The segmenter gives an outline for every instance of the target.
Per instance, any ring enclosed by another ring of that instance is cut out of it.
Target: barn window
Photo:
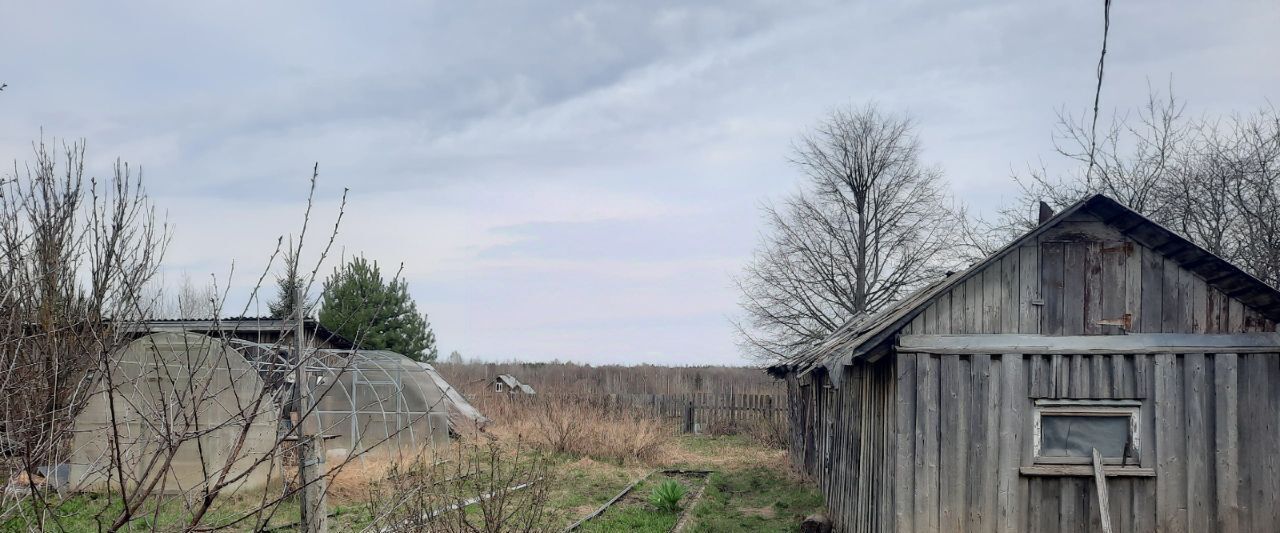
[[[1092,450],[1096,448],[1106,464],[1139,466],[1139,429],[1141,402],[1127,400],[1038,400],[1035,405],[1034,420],[1034,442],[1035,464],[1088,464],[1092,462]]]

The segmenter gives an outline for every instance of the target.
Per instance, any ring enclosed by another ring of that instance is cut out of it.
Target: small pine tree
[[[285,255],[285,274],[277,277],[277,293],[275,299],[268,304],[268,310],[270,317],[280,319],[291,318],[295,317],[295,291],[305,290],[305,285],[298,272],[298,262],[295,255],[292,251],[292,242],[290,242],[291,251]]]
[[[419,361],[433,362],[439,354],[427,315],[418,312],[416,305],[408,293],[407,282],[397,279],[385,283],[376,262],[371,263],[363,258],[356,258],[336,270],[324,283],[324,295],[319,317],[320,324],[327,329],[354,341],[362,348],[391,350]]]

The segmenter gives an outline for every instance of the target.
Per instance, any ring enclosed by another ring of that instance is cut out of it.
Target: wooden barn
[[[1093,196],[1071,206],[985,260],[920,290],[880,313],[849,323],[821,343],[769,369],[788,382],[792,461],[818,482],[838,531],[1102,531],[1108,521],[1112,531],[1280,531],[1280,334],[1280,292],[1185,239],[1105,196]]]

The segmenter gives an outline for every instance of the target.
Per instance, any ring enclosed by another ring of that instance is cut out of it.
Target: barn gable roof
[[[1237,299],[1270,320],[1280,322],[1280,291],[1150,219],[1106,196],[1097,194],[1077,202],[999,250],[961,272],[952,274],[918,290],[876,313],[852,319],[816,345],[770,367],[770,372],[776,374],[792,371],[804,374],[817,368],[836,369],[859,358],[885,353],[888,349],[887,342],[938,297],[981,272],[1007,255],[1078,213],[1088,213],[1137,242],[1148,247],[1202,278],[1211,286],[1229,296]],[[840,372],[829,372],[837,380]]]

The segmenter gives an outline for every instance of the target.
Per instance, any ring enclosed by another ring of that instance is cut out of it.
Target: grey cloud
[[[297,218],[311,163],[321,162],[321,196],[329,206],[344,186],[352,187],[352,206],[341,246],[394,264],[405,260],[414,292],[432,316],[445,346],[473,356],[678,361],[694,354],[718,361],[737,361],[725,317],[736,312],[729,277],[755,244],[758,204],[794,189],[799,178],[786,162],[792,138],[834,105],[871,100],[918,117],[926,158],[945,169],[959,198],[989,210],[1015,191],[1007,173],[1041,157],[1055,169],[1048,139],[1055,109],[1082,110],[1091,98],[1101,7],[1092,3],[995,1],[959,5],[934,2],[599,2],[583,0],[551,4],[518,2],[353,5],[348,3],[80,4],[25,3],[6,6],[0,26],[0,80],[11,84],[0,98],[0,157],[24,159],[38,133],[87,137],[97,173],[118,155],[143,166],[153,190],[179,222],[178,241],[170,257],[171,268],[223,272],[232,258],[239,259],[237,288],[263,261],[274,238],[226,243],[218,232],[287,233]],[[1104,107],[1127,107],[1171,76],[1196,113],[1257,107],[1280,86],[1280,73],[1272,68],[1280,10],[1257,2],[1148,2],[1116,3]]]

